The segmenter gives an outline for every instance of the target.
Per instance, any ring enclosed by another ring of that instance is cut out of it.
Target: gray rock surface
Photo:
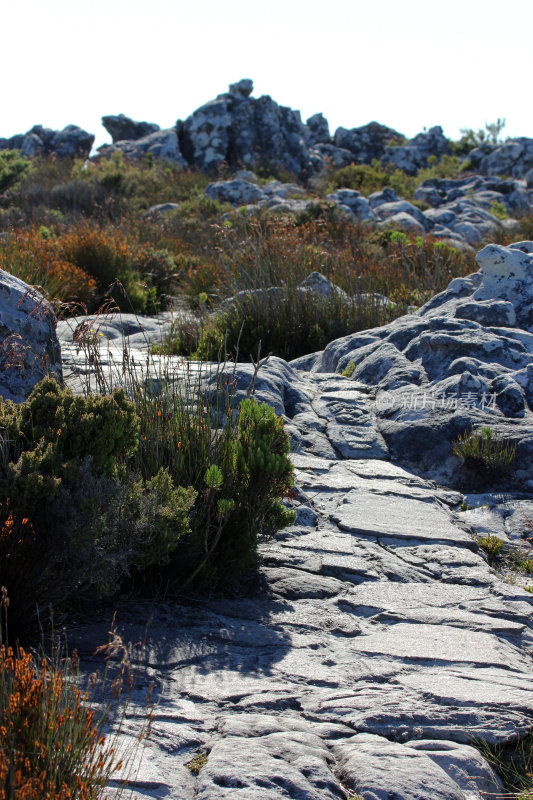
[[[113,143],[125,140],[137,140],[156,132],[160,130],[160,126],[156,124],[143,121],[141,122],[135,121],[123,114],[117,115],[108,115],[102,117],[102,124],[111,136]]]
[[[25,134],[18,134],[12,137],[0,139],[0,150],[7,149],[16,149],[21,150],[22,154],[28,157],[54,155],[59,157],[80,158],[86,159],[90,154],[95,137],[91,134],[75,125],[67,125],[62,131],[56,131],[36,124],[32,129]]]
[[[318,372],[342,371],[352,361],[354,365],[353,379],[365,385],[373,401],[379,429],[393,458],[429,476],[445,482],[464,481],[459,460],[452,454],[450,442],[472,426],[488,426],[517,445],[521,479],[533,481],[531,433],[533,402],[532,384],[533,368],[533,321],[531,311],[533,263],[533,244],[520,242],[508,247],[490,245],[477,254],[480,272],[452,281],[446,290],[413,314],[398,319],[386,326],[337,340],[315,357],[313,369]]]
[[[481,172],[488,175],[509,175],[516,178],[523,178],[529,170],[533,168],[533,139],[524,137],[510,139],[497,146],[490,148],[488,153],[470,154],[470,158]]]
[[[419,169],[428,166],[430,155],[440,161],[443,155],[451,153],[450,145],[440,126],[434,126],[427,131],[420,133],[404,145],[386,146],[381,163],[386,166],[391,165],[413,175],[417,173]]]
[[[152,615],[143,685],[155,680],[159,702],[141,767],[133,787],[139,799],[162,796],[219,800],[236,794],[244,800],[280,800],[287,797],[328,800],[359,795],[366,800],[480,800],[503,789],[498,777],[471,741],[509,742],[530,730],[532,710],[533,596],[516,583],[505,583],[489,567],[474,533],[492,532],[523,548],[531,531],[532,491],[467,495],[470,511],[458,513],[464,496],[421,475],[444,464],[442,411],[389,407],[379,392],[419,391],[432,386],[492,386],[496,379],[521,377],[524,387],[532,354],[529,316],[533,243],[524,242],[507,249],[492,245],[477,256],[482,271],[454,282],[417,313],[382,328],[333,342],[323,353],[288,363],[273,357],[258,371],[255,395],[285,417],[296,467],[295,525],[260,545],[262,564],[249,592],[237,597],[202,598],[153,604],[125,603],[119,608],[119,631],[126,641],[143,640],[145,620]],[[96,330],[94,318],[71,324],[89,324],[102,344],[103,370],[120,372],[124,338],[140,364],[148,341],[158,339],[171,323],[168,313],[150,321],[125,315]],[[501,409],[462,411],[462,425],[473,416],[519,438],[522,448],[531,443],[530,405],[521,417],[507,417]],[[72,631],[69,638],[91,671],[98,665],[93,649],[107,639],[108,622],[101,620]],[[83,365],[67,321],[58,324],[66,380],[77,389],[91,365]],[[134,735],[142,713],[142,685],[134,695],[124,739]],[[253,365],[242,364],[236,370],[237,396],[243,396],[253,374]],[[355,357],[355,379],[348,380],[333,371]],[[205,763],[196,775],[186,766],[202,752]],[[177,384],[185,366],[179,359],[171,359]],[[409,442],[418,440],[418,455],[409,466]],[[312,290],[324,288],[320,275],[309,279]],[[493,304],[498,325],[482,324],[476,319],[489,320]],[[217,379],[204,373],[206,391]],[[532,462],[521,454],[520,467]]]
[[[335,145],[352,153],[354,163],[362,163],[369,164],[375,159],[381,159],[385,152],[387,146],[393,141],[401,142],[404,137],[395,130],[375,122],[370,122],[369,124],[349,130],[339,126],[335,132],[334,139]]]
[[[115,152],[121,152],[129,158],[141,158],[150,154],[153,158],[168,161],[181,167],[186,167],[187,163],[181,152],[177,132],[173,129],[156,131],[134,140],[117,141],[114,145],[104,145],[98,148],[99,153],[104,156],[109,157]]]
[[[310,157],[306,142],[307,130],[301,120],[299,112],[279,105],[268,96],[252,98],[253,83],[247,78],[230,87],[229,92],[220,95],[214,100],[200,107],[178,126],[182,151],[189,163],[193,164],[204,170],[211,171],[224,162],[234,169],[242,166],[250,168],[257,164],[281,166],[300,178],[307,175],[311,169]]]
[[[55,329],[56,323],[55,317],[49,304],[36,290],[12,275],[0,270],[0,397],[19,403],[23,401],[35,386],[49,371],[61,381],[62,377],[60,348]]]

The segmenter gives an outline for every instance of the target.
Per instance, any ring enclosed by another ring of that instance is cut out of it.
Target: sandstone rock
[[[517,178],[522,178],[533,166],[533,140],[525,137],[506,140],[503,144],[494,147],[480,158],[474,157],[476,167],[483,173],[489,175],[510,175]],[[472,161],[473,153],[468,156]]]
[[[0,269],[0,396],[18,403],[22,402],[41,379],[48,373],[62,381],[61,352],[55,329],[56,320],[49,303],[34,289],[19,279]]]
[[[306,129],[301,120],[299,112],[277,104],[268,95],[255,99],[250,97],[253,86],[250,81],[242,81],[231,86],[229,93],[220,95],[214,100],[201,107],[188,117],[180,128],[183,153],[189,162],[207,171],[212,170],[225,161],[232,168],[239,166],[250,168],[257,164],[281,165],[299,177],[307,174],[312,167],[306,142]]]
[[[386,147],[382,160],[382,165],[391,165],[410,174],[415,175],[419,169],[428,165],[428,158],[433,155],[439,160],[446,154],[451,152],[450,145],[440,126],[435,126],[425,132],[420,133],[404,145]]]
[[[328,122],[321,112],[307,118],[306,125],[308,132],[308,142],[310,146],[323,143],[327,144],[331,144],[331,139]]]
[[[181,152],[177,134],[173,128],[154,132],[135,140],[118,141],[112,145],[104,145],[98,148],[99,152],[104,156],[108,157],[114,152],[122,152],[127,158],[141,158],[149,154],[156,159],[163,159],[184,168],[188,165]]]
[[[531,276],[533,272],[533,244],[520,242],[508,247],[489,245],[476,256],[482,270],[468,277],[452,281],[447,289],[412,315],[398,319],[389,325],[332,342],[315,360],[313,369],[328,372],[344,369],[350,362],[354,363],[353,379],[377,390],[375,410],[378,428],[391,455],[438,479],[452,483],[460,462],[451,453],[451,441],[472,426],[488,426],[517,444],[519,461],[529,479],[533,478],[530,465],[532,417],[531,377],[533,373],[533,320],[531,316]],[[519,419],[524,427],[518,430],[512,421]]]
[[[340,127],[336,130],[334,137],[334,144],[339,147],[350,151],[353,155],[355,163],[364,163],[369,164],[374,159],[379,159],[383,156],[386,146],[394,139],[401,141],[403,137],[395,130],[375,122],[371,122],[364,126],[350,130]]]
[[[265,195],[262,189],[254,183],[237,178],[232,180],[215,182],[208,185],[205,190],[205,194],[211,198],[226,203],[230,203],[236,206],[240,206],[258,202],[265,199]]]
[[[489,742],[508,742],[529,732],[533,710],[531,690],[532,597],[518,586],[500,582],[473,538],[472,525],[504,533],[511,542],[520,542],[533,508],[531,499],[517,494],[466,496],[471,506],[489,503],[490,517],[456,513],[464,497],[416,473],[447,464],[451,435],[474,419],[507,433],[521,431],[522,444],[533,437],[529,406],[523,420],[507,420],[500,407],[480,413],[468,408],[454,419],[451,411],[395,404],[400,389],[422,393],[455,380],[474,390],[504,376],[524,388],[533,374],[531,332],[517,327],[523,295],[509,288],[510,298],[474,298],[483,285],[498,287],[498,277],[518,269],[516,284],[528,274],[526,258],[533,258],[533,243],[519,242],[509,252],[485,254],[486,271],[455,280],[422,309],[387,326],[343,338],[319,354],[289,363],[273,357],[258,372],[254,395],[283,415],[294,446],[296,523],[260,546],[261,565],[248,595],[156,603],[147,637],[147,678],[163,688],[140,770],[131,788],[140,799],[163,795],[214,800],[239,792],[242,798],[271,800],[288,796],[332,800],[358,792],[366,798],[479,800],[502,787],[485,758],[470,745],[473,737]],[[124,335],[137,361],[144,363],[147,345],[171,325],[170,314],[143,320],[125,315],[101,329],[105,370],[120,369]],[[101,620],[70,633],[70,647],[77,646],[83,663],[106,637],[109,623]],[[129,602],[119,609],[120,633],[125,641],[143,640],[145,605]],[[59,326],[66,375],[73,386],[83,370],[67,322]],[[252,364],[238,364],[234,376],[238,397],[244,397],[254,371]],[[145,698],[140,689],[134,696],[127,733],[132,735]],[[337,291],[322,275],[310,275],[305,291]],[[330,371],[352,356],[358,380],[349,380]],[[203,384],[207,395],[215,392],[220,376],[215,364]],[[169,379],[179,386],[184,363],[171,358]],[[206,761],[196,777],[187,767],[200,752]],[[491,302],[499,325],[481,324],[476,318],[489,319]],[[531,454],[520,453],[521,464],[532,464]],[[413,460],[413,469],[392,462]],[[312,372],[322,364],[328,372]]]
[[[138,122],[122,114],[117,115],[108,115],[102,117],[102,124],[111,136],[113,143],[126,140],[137,140],[156,132],[160,130],[160,126],[154,123],[144,122]]]
[[[429,231],[433,226],[433,221],[429,218],[415,206],[407,201],[403,200],[381,203],[373,208],[378,222],[392,222],[395,216],[402,214],[407,214],[418,223],[422,231]]]
[[[95,139],[94,135],[87,132],[75,125],[68,125],[61,131],[56,131],[37,125],[25,134],[16,135],[8,139],[0,139],[0,149],[20,149],[24,155],[31,157],[38,155],[55,155],[59,157],[80,158],[87,159],[90,153]]]
[[[334,203],[347,212],[354,215],[361,220],[365,220],[374,221],[375,215],[371,208],[367,199],[362,196],[358,191],[349,189],[338,189],[337,191],[327,196],[328,201]]]

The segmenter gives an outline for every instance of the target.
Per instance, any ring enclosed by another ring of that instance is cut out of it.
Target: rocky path
[[[295,445],[297,523],[260,547],[263,561],[256,587],[246,597],[126,606],[118,612],[122,637],[133,642],[141,639],[151,614],[146,683],[155,679],[160,699],[134,792],[140,798],[172,798],[176,800],[282,800],[331,800],[359,795],[368,800],[472,800],[502,789],[492,770],[471,743],[474,738],[492,742],[512,739],[532,728],[531,656],[533,652],[532,596],[519,587],[501,582],[488,566],[458,508],[463,496],[423,479],[391,462],[374,414],[372,393],[355,383],[334,374],[308,375],[274,359],[264,370],[256,393],[284,414]],[[96,645],[106,641],[107,620],[73,633],[73,641],[88,658]],[[133,736],[142,717],[140,699],[126,725]],[[64,365],[73,383],[75,369],[69,374],[69,350],[64,337]],[[186,765],[204,753],[197,775]],[[250,368],[241,367],[244,381]]]

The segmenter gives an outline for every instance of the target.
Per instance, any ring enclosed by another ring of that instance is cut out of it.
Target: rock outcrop
[[[268,96],[255,99],[250,96],[253,89],[253,83],[246,79],[230,86],[229,92],[220,95],[214,100],[200,107],[182,123],[177,123],[182,151],[188,162],[204,170],[213,171],[223,163],[234,169],[254,167],[258,165],[283,167],[301,179],[310,173],[310,159],[306,141],[306,129],[301,120],[299,112],[279,105]]]
[[[55,375],[60,381],[62,376],[60,347],[56,333],[56,320],[49,303],[33,288],[14,276],[0,270],[0,396],[18,403],[24,401],[35,385],[48,373]]]
[[[377,427],[393,459],[427,476],[454,485],[465,478],[458,470],[460,461],[452,454],[450,442],[470,426],[488,426],[517,444],[519,468],[518,474],[533,487],[533,317],[531,312],[533,276],[533,242],[518,242],[508,247],[489,245],[477,254],[480,272],[452,281],[447,289],[411,315],[400,318],[386,326],[343,338],[332,343],[312,360],[311,367],[316,372],[340,371],[353,364],[353,379],[374,395]]]
[[[134,140],[128,140],[118,141],[111,145],[104,145],[98,148],[100,153],[105,156],[109,156],[116,152],[122,152],[126,157],[138,159],[149,155],[156,159],[162,159],[183,168],[188,165],[181,152],[177,132],[173,129],[166,129],[153,132]]]
[[[117,115],[108,115],[102,117],[102,124],[111,136],[113,143],[125,140],[137,140],[156,132],[160,130],[160,126],[154,123],[136,121],[122,114]]]
[[[91,134],[75,125],[68,125],[61,131],[57,131],[37,125],[25,134],[18,134],[12,137],[0,139],[0,150],[11,149],[20,150],[23,155],[29,157],[55,155],[59,157],[80,158],[87,159],[91,151],[95,137]]]

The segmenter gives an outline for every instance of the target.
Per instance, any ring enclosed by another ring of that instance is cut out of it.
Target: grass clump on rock
[[[452,445],[453,453],[463,461],[465,467],[472,473],[489,478],[496,478],[510,472],[516,453],[516,446],[504,439],[494,434],[490,427],[484,427],[479,431],[473,430],[464,432]]]

